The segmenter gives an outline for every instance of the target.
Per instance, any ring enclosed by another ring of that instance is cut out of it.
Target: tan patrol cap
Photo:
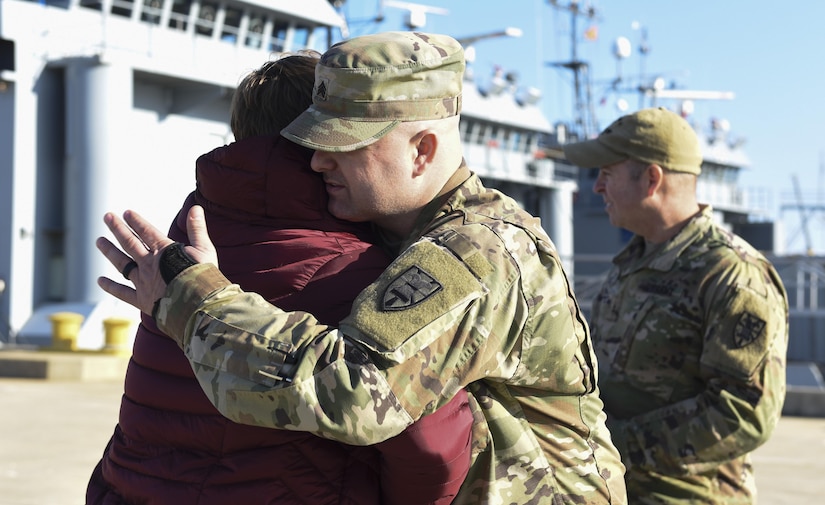
[[[609,126],[595,139],[561,146],[567,159],[575,165],[586,168],[600,168],[630,159],[656,164],[666,169],[699,175],[701,171],[702,156],[698,138],[694,130],[686,120],[677,114],[662,107],[645,109],[619,118]]]
[[[386,32],[353,38],[334,45],[323,54],[317,66],[313,91],[313,104],[281,132],[282,136],[294,142],[314,150],[340,152],[356,150],[377,141],[402,122],[444,118],[454,116],[460,113],[463,75],[465,67],[464,51],[460,44],[450,36],[415,32]]]

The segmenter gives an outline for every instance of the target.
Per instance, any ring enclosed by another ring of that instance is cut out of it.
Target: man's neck
[[[437,196],[437,198],[446,195],[450,194],[470,177],[471,173],[463,159],[461,164],[455,172],[451,176],[445,184]]]
[[[659,222],[650,229],[643,237],[646,241],[655,244],[661,244],[668,241],[679,233],[695,216],[701,212],[701,208],[698,203],[694,202],[691,205],[680,208],[673,212],[668,212],[661,214]]]
[[[433,216],[445,203],[452,195],[455,190],[471,176],[471,172],[463,160],[461,164],[453,173],[434,198],[415,212],[415,218],[411,220],[409,225],[402,229],[397,226],[398,220],[394,221],[392,229],[376,225],[377,232],[386,249],[395,254],[400,253],[400,249],[415,231],[424,226],[423,220],[429,222]]]

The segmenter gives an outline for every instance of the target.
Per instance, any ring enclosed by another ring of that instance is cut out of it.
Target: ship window
[[[540,149],[539,144],[541,134],[531,133],[525,136],[525,143],[524,150],[528,153],[532,153]]]
[[[231,7],[227,7],[225,11],[225,16],[222,28],[221,39],[224,41],[236,43],[238,39],[240,24],[243,13],[239,8]]]
[[[112,0],[111,14],[121,16],[130,17],[134,8],[134,2],[131,0]],[[99,7],[93,7],[97,10],[99,10]]]
[[[90,9],[99,11],[102,10],[102,5],[100,1],[98,0],[80,0],[80,6]]]
[[[493,147],[500,147],[500,136],[499,127],[496,125],[492,125],[485,140],[487,145]]]
[[[271,38],[269,50],[277,52],[282,52],[285,50],[287,33],[289,28],[289,23],[284,21],[276,21],[273,28],[272,38]]]
[[[471,139],[472,121],[462,119],[459,124],[459,126],[462,142],[469,143]]]
[[[534,151],[535,139],[535,134],[528,132],[520,132],[518,139],[518,144],[516,148],[517,151],[529,154]]]
[[[210,3],[204,2],[200,7],[197,20],[196,21],[196,32],[201,35],[210,36],[212,35],[214,29],[218,5],[214,3]]]
[[[261,15],[253,15],[250,19],[247,31],[245,45],[254,48],[261,48],[265,23],[265,18]]]
[[[68,8],[70,4],[70,0],[38,0],[38,3],[65,8]]]
[[[311,31],[309,27],[305,26],[296,26],[293,35],[292,48],[304,48],[309,47]]]
[[[174,0],[172,4],[169,21],[169,28],[185,31],[188,26],[189,16],[192,4],[191,0]]]
[[[504,149],[509,150],[513,150],[513,144],[510,144],[514,137],[512,134],[513,132],[509,129],[503,129],[501,136],[501,145]]]
[[[141,21],[147,22],[153,24],[159,24],[162,12],[162,4],[161,0],[142,0],[143,5],[141,15]]]
[[[481,121],[476,128],[476,133],[474,141],[478,144],[484,144],[487,132],[487,125]]]
[[[727,171],[715,164],[705,163],[702,168],[702,177],[706,180],[711,181],[722,182],[726,182],[727,176]]]
[[[4,39],[0,39],[0,70],[6,70],[15,71],[15,45],[14,41]]]
[[[533,150],[530,146],[534,143],[533,141],[534,135],[530,133],[519,133],[519,139],[518,143],[517,150],[529,154]]]

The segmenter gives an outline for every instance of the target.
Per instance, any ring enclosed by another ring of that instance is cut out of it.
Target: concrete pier
[[[91,471],[98,461],[116,423],[123,388],[122,377],[118,379],[94,380],[57,380],[0,378],[0,501],[4,505],[83,505],[86,485]],[[755,453],[754,459],[759,490],[759,505],[813,505],[821,503],[825,492],[825,457],[825,418],[787,417],[782,418],[772,439]]]

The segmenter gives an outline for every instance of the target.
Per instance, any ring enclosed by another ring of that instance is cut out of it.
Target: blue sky
[[[814,0],[782,4],[765,0],[619,0],[579,1],[579,6],[592,5],[597,15],[592,19],[580,17],[576,26],[579,33],[578,58],[590,62],[597,121],[602,128],[620,114],[615,102],[623,97],[632,111],[640,105],[637,93],[610,93],[609,84],[620,72],[625,80],[636,80],[640,74],[650,79],[660,76],[679,89],[733,92],[733,100],[696,101],[692,119],[702,126],[714,118],[728,121],[732,138],[743,138],[751,165],[739,178],[744,188],[761,188],[770,196],[775,218],[784,220],[787,252],[797,252],[805,249],[798,212],[780,207],[781,203],[794,203],[793,176],[797,177],[807,204],[825,204],[825,66],[821,53],[825,48],[825,2]],[[541,88],[543,109],[551,122],[572,119],[574,111],[572,72],[547,66],[547,62],[570,60],[571,17],[567,11],[553,8],[547,0],[433,0],[407,2],[447,10],[450,14],[428,13],[424,31],[447,33],[458,38],[499,31],[510,26],[523,31],[522,37],[489,39],[476,43],[476,75],[480,76],[498,66],[518,74],[521,84]],[[385,5],[383,24],[369,21],[377,11],[381,0],[348,0],[342,9],[350,21],[351,35],[404,28],[406,10]],[[810,216],[808,227],[816,253],[825,254],[825,211]],[[631,41],[632,55],[619,65],[613,54],[614,41],[621,36]],[[644,32],[650,49],[643,59],[638,50]],[[599,33],[595,40],[584,40],[584,31],[594,25]],[[674,109],[677,102],[659,102]],[[570,0],[559,0],[557,4],[570,5]]]

